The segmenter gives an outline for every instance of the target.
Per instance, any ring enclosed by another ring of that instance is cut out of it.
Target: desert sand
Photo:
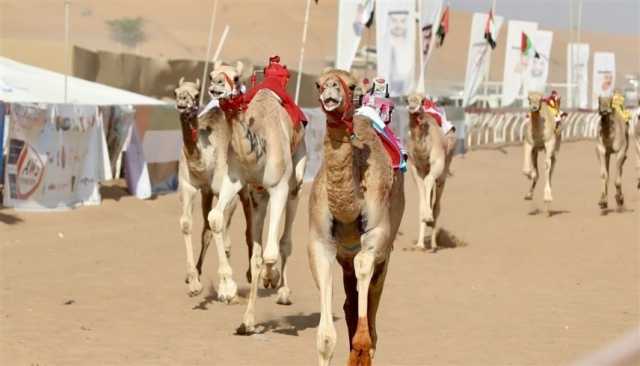
[[[393,254],[378,318],[379,341],[375,365],[564,365],[602,347],[640,323],[639,196],[635,186],[634,157],[631,153],[624,179],[627,210],[601,215],[597,203],[600,188],[593,141],[563,144],[554,181],[554,215],[531,214],[532,204],[522,199],[528,183],[520,172],[522,153],[519,147],[471,152],[453,161],[453,176],[447,184],[441,221],[452,240],[442,239],[451,246],[434,254],[412,250],[417,230],[417,197],[412,179],[406,179],[407,208]],[[179,210],[177,194],[168,194],[145,202],[126,195],[120,187],[104,187],[104,204],[61,213],[24,213],[5,208],[0,210],[0,365],[316,365],[315,339],[320,299],[311,278],[306,253],[308,184],[304,189],[294,231],[295,242],[290,275],[293,306],[276,305],[273,290],[261,290],[256,309],[260,333],[247,337],[233,335],[242,318],[248,287],[244,275],[248,260],[242,237],[244,222],[239,211],[234,218],[232,262],[241,293],[240,304],[226,305],[216,302],[216,256],[210,250],[203,277],[205,291],[194,299],[186,296],[184,246],[178,226]],[[349,352],[342,307],[344,297],[339,275],[334,277],[334,311],[338,337],[334,365],[344,365]],[[534,205],[542,209],[540,183]],[[196,215],[196,233],[201,229],[202,219]]]

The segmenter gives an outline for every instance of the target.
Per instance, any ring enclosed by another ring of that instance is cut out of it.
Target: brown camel
[[[531,181],[531,185],[528,192],[525,196],[525,200],[532,200],[534,191],[538,177],[538,166],[537,157],[540,150],[545,150],[545,179],[544,198],[547,214],[551,216],[551,203],[552,201],[551,180],[561,142],[561,136],[559,128],[556,127],[555,116],[551,108],[543,99],[543,94],[536,92],[530,92],[528,96],[529,104],[529,120],[525,129],[525,134],[523,143],[524,149],[524,157],[523,172]]]
[[[600,166],[601,190],[599,205],[602,210],[608,209],[608,185],[610,157],[614,155],[614,164],[616,169],[615,180],[616,193],[615,197],[619,210],[624,206],[624,198],[621,186],[622,182],[623,166],[626,159],[629,142],[628,124],[621,112],[612,106],[612,98],[600,96],[598,100],[598,107],[601,118],[599,128],[598,141],[596,150]]]
[[[224,114],[218,110],[211,110],[202,119],[198,119],[198,108],[200,81],[186,83],[182,77],[175,91],[177,109],[179,113],[183,140],[183,147],[179,160],[179,197],[181,202],[182,213],[180,219],[180,225],[185,242],[187,262],[187,274],[186,281],[189,289],[188,294],[193,297],[202,291],[202,286],[198,277],[202,274],[202,269],[204,258],[212,237],[212,233],[207,218],[212,206],[212,200],[217,194],[216,188],[211,186],[215,170],[222,165],[219,161],[221,146],[228,146],[228,141],[223,138],[226,125]],[[201,249],[197,264],[194,265],[193,247],[191,238],[193,202],[198,191],[200,191],[202,203],[202,212],[204,220]],[[251,221],[251,209],[248,196],[245,192],[241,192],[240,197],[247,222],[246,239],[249,249],[252,242],[251,235],[249,228]],[[224,239],[225,245],[224,255],[219,259],[219,272],[228,273],[230,266],[227,258],[230,254],[230,238],[226,235]],[[238,201],[236,196],[224,214],[226,227],[230,226],[230,220]],[[220,288],[229,287],[229,283],[222,280],[226,277],[221,275]]]
[[[370,122],[365,116],[354,116],[354,94],[362,94],[361,89],[356,87],[356,81],[350,73],[338,70],[325,70],[316,83],[320,93],[320,102],[327,119],[323,163],[311,188],[309,209],[310,239],[308,250],[311,270],[320,292],[321,312],[317,338],[317,348],[320,365],[329,365],[336,345],[336,333],[332,316],[332,266],[336,259],[343,269],[343,279],[346,296],[344,309],[349,335],[350,349],[349,366],[370,365],[377,343],[376,316],[389,263],[392,248],[404,210],[403,174],[393,169],[391,161]]]
[[[292,250],[291,232],[306,163],[306,148],[303,138],[303,131],[294,131],[291,119],[275,93],[266,89],[258,91],[247,107],[238,92],[238,78],[242,71],[242,63],[238,62],[234,67],[217,62],[211,74],[210,94],[218,98],[231,130],[231,137],[228,152],[227,167],[221,179],[219,200],[208,216],[217,246],[221,246],[226,228],[224,224],[224,213],[234,196],[242,189],[249,186],[255,187],[255,191],[262,192],[261,198],[254,197],[254,203],[252,231],[253,244],[251,261],[251,289],[242,324],[238,329],[238,334],[251,334],[255,329],[255,307],[259,280],[263,279],[265,287],[278,288],[277,304],[291,305],[287,273],[288,259]],[[262,244],[262,234],[268,204],[270,218],[266,243]],[[281,264],[281,273],[276,267],[279,256]],[[283,234],[279,236],[280,226],[284,222]],[[300,143],[294,144],[294,139]]]
[[[450,132],[453,137],[453,144],[449,143],[442,130],[433,117],[429,114],[424,112],[423,103],[425,96],[419,93],[413,93],[408,96],[409,126],[409,136],[407,147],[410,163],[409,168],[417,186],[420,205],[419,228],[419,233],[416,247],[425,249],[424,237],[427,225],[432,228],[431,234],[430,249],[435,252],[438,248],[437,239],[439,228],[437,221],[440,211],[440,204],[453,153],[452,147],[455,143],[455,132]],[[448,145],[452,145],[450,149]]]

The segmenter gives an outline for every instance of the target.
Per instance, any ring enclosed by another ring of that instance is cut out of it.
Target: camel
[[[623,166],[626,159],[629,141],[628,125],[621,113],[612,106],[612,97],[606,97],[600,96],[598,99],[598,108],[601,118],[599,128],[598,140],[596,150],[600,166],[601,190],[599,205],[602,210],[608,209],[608,185],[610,158],[613,154],[616,169],[615,180],[616,193],[615,197],[619,210],[624,206],[624,198],[621,186],[622,182]]]
[[[440,127],[432,116],[424,112],[423,107],[424,95],[417,93],[413,93],[408,96],[409,126],[408,154],[411,163],[409,168],[416,184],[418,191],[420,205],[419,228],[419,234],[416,246],[421,249],[425,249],[424,237],[427,225],[432,228],[431,235],[430,249],[434,252],[438,250],[437,237],[439,229],[437,221],[440,211],[440,204],[453,152],[447,145],[447,140]]]
[[[177,109],[180,117],[183,141],[183,147],[179,160],[179,195],[182,211],[180,219],[180,226],[185,242],[187,262],[187,269],[186,282],[188,286],[188,296],[195,296],[201,293],[202,287],[199,278],[202,273],[202,267],[205,255],[212,238],[212,233],[207,218],[212,206],[212,200],[216,194],[211,185],[216,168],[221,166],[219,159],[220,146],[225,146],[229,143],[222,140],[214,141],[213,136],[224,136],[220,133],[225,127],[224,115],[218,110],[212,110],[202,119],[198,119],[200,80],[194,82],[186,82],[181,78],[175,92]],[[197,191],[200,191],[202,203],[202,212],[204,220],[201,249],[197,264],[194,264],[193,247],[191,238],[193,202]],[[228,258],[230,251],[230,238],[225,235],[224,240],[225,254],[219,260],[219,267],[223,272],[229,267]],[[249,228],[251,208],[247,194],[243,191],[240,196],[245,216]],[[230,220],[237,205],[238,198],[236,196],[224,214],[226,227],[230,226]],[[246,233],[247,243],[252,243],[249,229]],[[199,124],[206,124],[205,128],[200,128]],[[219,285],[225,287],[225,283]]]
[[[329,69],[323,72],[317,82],[321,104],[327,119],[323,163],[311,187],[309,209],[310,238],[308,253],[313,277],[320,293],[320,318],[316,342],[320,365],[329,365],[334,352],[337,338],[332,315],[332,266],[337,259],[342,268],[346,298],[344,309],[349,335],[350,353],[348,365],[370,365],[377,344],[376,316],[390,259],[391,250],[401,221],[404,209],[403,175],[398,170],[394,172],[391,161],[368,118],[354,114],[353,102],[362,91],[351,74],[345,71]]]
[[[244,187],[251,186],[264,195],[254,200],[252,228],[251,287],[247,306],[242,323],[236,331],[240,334],[252,334],[255,329],[255,306],[259,281],[262,277],[265,287],[277,288],[277,304],[291,305],[287,273],[288,259],[292,250],[292,228],[306,164],[306,147],[303,140],[292,149],[293,128],[291,119],[283,107],[279,98],[271,90],[259,90],[247,107],[243,105],[237,90],[237,81],[243,66],[240,61],[233,67],[217,61],[210,75],[209,93],[218,98],[231,130],[227,169],[221,180],[219,200],[208,216],[217,246],[222,242],[225,234],[224,213],[235,195]],[[262,235],[268,203],[270,219],[266,243],[262,244]],[[281,237],[278,232],[284,219],[284,229]],[[280,255],[281,271],[275,268]],[[234,297],[236,293],[227,293],[226,297]]]
[[[556,125],[554,114],[549,105],[545,102],[541,93],[537,92],[530,92],[528,96],[529,106],[529,121],[525,129],[523,145],[524,147],[524,157],[523,172],[531,181],[531,185],[529,190],[525,196],[525,200],[532,200],[534,191],[538,178],[538,166],[537,157],[540,150],[545,150],[545,175],[546,179],[544,191],[544,201],[546,205],[547,215],[551,215],[550,207],[553,200],[551,186],[551,179],[559,151],[561,140],[560,130]]]

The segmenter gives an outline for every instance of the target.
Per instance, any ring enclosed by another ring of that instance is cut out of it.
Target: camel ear
[[[200,83],[200,79],[198,79],[200,78],[196,79],[196,87],[199,91],[201,85]]]
[[[180,86],[182,86],[184,82],[184,77],[181,77],[178,84]]]
[[[215,70],[219,69],[222,65],[222,61],[221,60],[217,60],[214,62],[214,66],[213,70]]]
[[[237,75],[241,75],[244,67],[244,63],[243,65],[242,61],[237,61],[236,64],[236,73]]]

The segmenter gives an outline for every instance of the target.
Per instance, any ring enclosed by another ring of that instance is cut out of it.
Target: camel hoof
[[[426,248],[424,244],[425,243],[417,243],[414,247],[419,250],[424,250],[422,251],[426,250]]]
[[[435,246],[431,248],[430,251],[431,253],[435,253],[437,252],[439,248],[436,246]]]
[[[280,305],[285,305],[287,306],[292,304],[291,300],[290,299],[290,293],[291,293],[290,289],[285,287],[281,287],[278,291],[277,295],[277,299],[276,303]]]
[[[221,282],[218,287],[218,301],[227,304],[232,304],[237,302],[237,285],[232,281],[227,282]]]
[[[621,194],[620,196],[616,196],[616,201],[618,208],[622,208],[624,205],[624,198]]]
[[[603,210],[608,208],[608,203],[606,201],[602,201],[600,202],[599,203],[599,208]]]
[[[194,297],[200,294],[201,294],[203,287],[201,283],[197,280],[194,281],[189,283],[189,287],[188,296],[190,297]]]
[[[526,194],[524,197],[524,200],[531,201],[533,197],[532,194],[528,194],[530,193]]]
[[[236,329],[236,334],[239,335],[247,336],[251,335],[255,333],[255,327],[253,326],[247,325],[243,323]]]

